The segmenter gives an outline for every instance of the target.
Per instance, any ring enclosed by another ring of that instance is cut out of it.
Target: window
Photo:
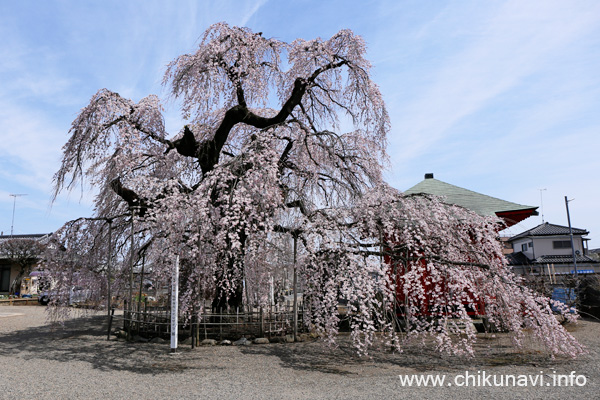
[[[522,243],[521,249],[523,252],[527,251],[528,246],[527,245],[525,242],[523,245]]]
[[[556,249],[569,249],[571,248],[571,244],[570,240],[555,240],[557,241],[553,241],[553,248]]]

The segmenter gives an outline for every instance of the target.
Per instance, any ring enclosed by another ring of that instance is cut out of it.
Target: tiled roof
[[[527,258],[523,252],[515,252],[517,253],[513,253],[506,255],[506,257],[508,265],[530,265],[531,263],[528,258]]]
[[[513,241],[517,239],[525,237],[538,236],[546,236],[565,235],[569,235],[569,229],[568,227],[552,224],[546,222],[526,231],[523,232],[510,238],[509,241]],[[572,228],[573,235],[587,235],[589,232],[584,229]]]
[[[541,256],[537,258],[534,262],[536,264],[569,264],[573,263],[573,259],[572,255],[547,255],[545,256]],[[599,262],[585,255],[580,255],[576,257],[577,263],[587,264],[588,263],[595,263]]]
[[[15,239],[34,239],[43,241],[44,240],[48,238],[51,234],[52,233],[49,233],[45,234],[30,234],[8,235],[0,235],[0,243],[1,243],[8,240]]]
[[[464,207],[484,216],[496,216],[496,213],[523,210],[534,210],[538,208],[536,207],[518,204],[496,198],[482,194],[437,180],[432,177],[425,177],[427,178],[404,192],[406,194],[413,194],[424,193],[444,197],[446,203],[453,204]],[[535,211],[533,215],[538,215]]]

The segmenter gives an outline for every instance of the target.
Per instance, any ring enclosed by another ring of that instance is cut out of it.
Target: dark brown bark
[[[117,195],[121,197],[125,201],[126,201],[131,209],[138,209],[138,216],[144,216],[148,208],[148,202],[140,197],[132,190],[122,185],[120,178],[115,178],[111,183],[111,187]]]
[[[346,64],[346,60],[335,63],[331,63],[314,71],[308,79],[298,78],[294,81],[294,86],[289,97],[283,105],[278,114],[270,118],[262,117],[250,111],[243,100],[243,90],[238,87],[238,98],[241,102],[227,111],[212,139],[198,143],[186,125],[183,137],[172,143],[180,154],[197,158],[200,164],[203,174],[210,172],[218,162],[222,149],[226,142],[233,127],[239,123],[243,123],[259,129],[264,129],[282,123],[288,118],[295,107],[299,105],[308,87],[313,84],[319,75],[328,70],[338,68]]]

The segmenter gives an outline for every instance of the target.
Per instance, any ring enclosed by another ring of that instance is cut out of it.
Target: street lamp
[[[8,195],[14,198],[13,205],[12,221],[11,226],[11,237],[12,239],[14,228],[14,220],[16,204],[16,198],[18,197],[25,196],[28,194],[10,194]]]

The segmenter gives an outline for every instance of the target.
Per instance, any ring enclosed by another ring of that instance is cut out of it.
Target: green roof
[[[538,207],[518,204],[482,194],[466,189],[440,181],[431,177],[425,177],[427,178],[404,192],[406,194],[415,194],[424,193],[444,197],[446,203],[461,206],[484,216],[495,216],[499,212],[504,212],[535,209]]]

